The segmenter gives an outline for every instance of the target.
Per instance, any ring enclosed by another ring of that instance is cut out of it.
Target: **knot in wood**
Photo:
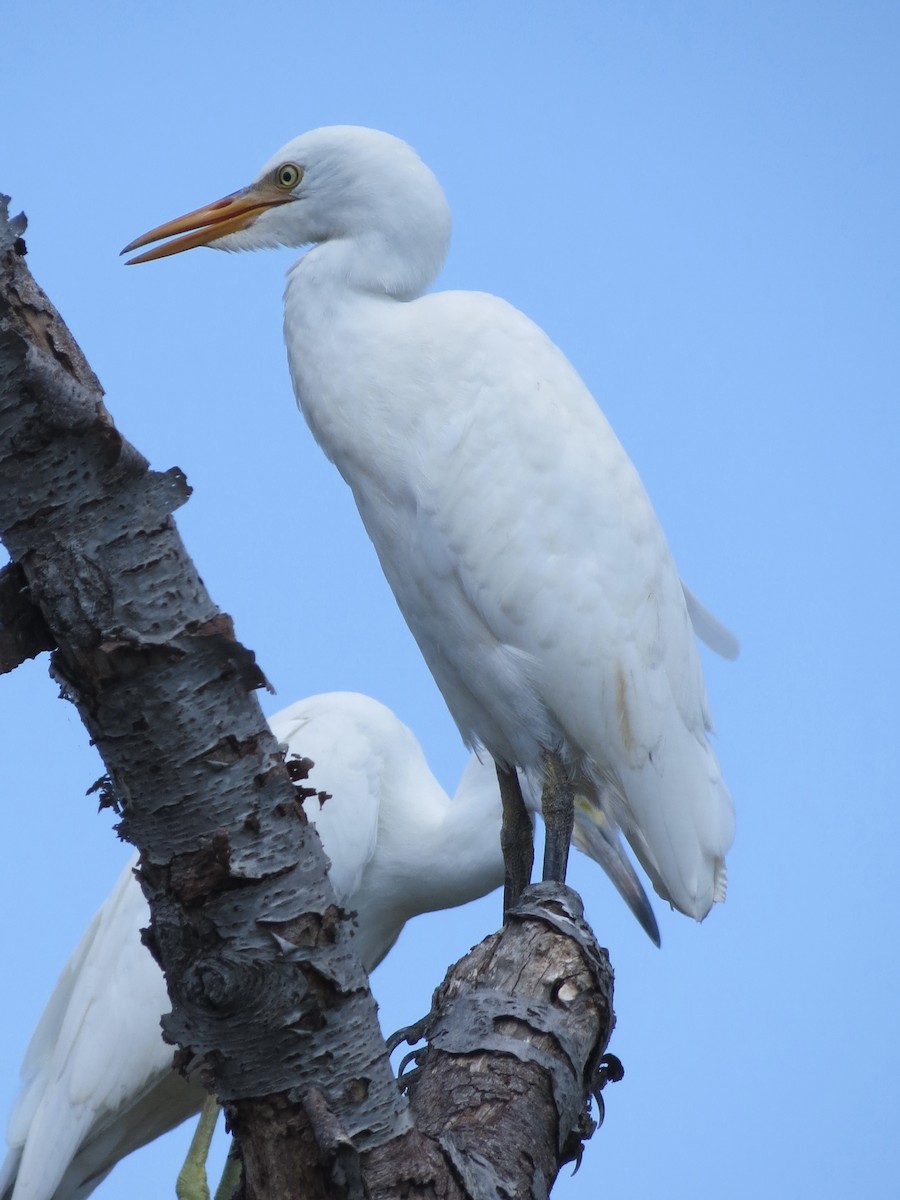
[[[234,1011],[246,1006],[248,997],[261,991],[263,972],[253,964],[219,956],[197,960],[185,974],[181,991],[185,1001],[201,1008],[222,1014]]]

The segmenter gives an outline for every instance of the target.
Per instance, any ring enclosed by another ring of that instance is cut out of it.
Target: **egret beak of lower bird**
[[[261,213],[269,209],[292,201],[294,197],[267,181],[261,181],[159,226],[129,243],[120,253],[124,254],[165,238],[173,239],[128,260],[126,266],[166,257],[199,246],[208,244],[226,235],[243,229],[254,222]]]

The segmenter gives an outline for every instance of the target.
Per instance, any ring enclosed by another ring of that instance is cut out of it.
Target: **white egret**
[[[83,1200],[122,1158],[200,1110],[206,1093],[172,1070],[173,1048],[162,1041],[159,1018],[169,1007],[163,974],[140,942],[139,930],[150,921],[146,902],[133,874],[133,857],[68,961],[33,1036],[22,1067],[22,1088],[9,1122],[9,1152],[0,1172],[0,1200]],[[387,954],[407,920],[419,913],[457,905],[485,894],[504,880],[499,841],[501,814],[497,781],[492,765],[473,756],[451,801],[433,776],[415,737],[386,707],[365,696],[338,692],[301,700],[270,719],[274,734],[290,751],[314,759],[309,784],[331,796],[322,805],[315,797],[304,803],[331,861],[330,878],[341,904],[357,912],[356,947],[369,971]],[[605,868],[651,936],[659,941],[651,908],[630,864],[601,810],[582,798],[576,816],[576,842]]]
[[[660,895],[699,921],[726,892],[725,855],[733,839],[734,810],[707,736],[711,723],[690,617],[669,548],[637,472],[584,384],[558,348],[527,318],[496,296],[465,292],[425,293],[443,263],[450,235],[450,211],[438,181],[407,144],[385,133],[354,127],[332,127],[304,134],[280,149],[248,187],[135,239],[126,252],[173,235],[174,239],[130,260],[137,263],[206,244],[229,250],[314,244],[289,273],[285,299],[285,337],[296,398],[316,439],[349,484],[383,571],[467,745],[484,744],[496,762],[504,804],[503,839],[509,902],[531,876],[531,834],[515,767],[541,788],[546,832],[544,878],[564,880],[575,794],[589,795],[624,832]]]

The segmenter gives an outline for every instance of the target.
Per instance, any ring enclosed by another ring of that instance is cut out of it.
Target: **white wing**
[[[497,759],[537,769],[542,747],[559,746],[576,773],[607,795],[608,804],[661,894],[698,919],[724,891],[724,856],[733,836],[733,809],[707,738],[710,721],[698,653],[682,587],[666,542],[638,474],[574,369],[541,330],[501,300],[476,293],[441,293],[386,310],[385,361],[370,361],[367,379],[378,384],[369,413],[354,411],[353,441],[331,443],[336,463],[348,479],[401,609],[468,744],[480,739]],[[395,346],[415,347],[417,361],[393,371],[390,356]],[[389,403],[396,446],[385,442],[383,407]],[[423,372],[434,388],[426,404],[419,400]],[[369,331],[365,351],[377,356],[379,338]],[[377,444],[379,451],[362,457],[357,447]]]
[[[11,1116],[8,1137],[11,1149],[0,1175],[0,1194],[5,1196],[14,1181],[17,1200],[53,1196],[79,1151],[83,1159],[61,1194],[77,1196],[77,1182],[96,1171],[108,1172],[110,1151],[124,1145],[116,1158],[178,1123],[196,1109],[189,1094],[179,1105],[179,1093],[189,1093],[188,1085],[172,1076],[177,1085],[168,1117],[159,1126],[144,1120],[139,1128],[111,1128],[124,1108],[135,1109],[161,1077],[171,1076],[173,1049],[161,1040],[160,1015],[169,1008],[163,976],[139,938],[139,929],[149,922],[147,906],[131,871],[136,859],[131,859],[64,969],[29,1046],[22,1069],[23,1087]]]

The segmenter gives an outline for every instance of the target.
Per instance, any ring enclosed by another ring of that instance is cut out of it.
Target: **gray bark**
[[[164,1028],[182,1048],[180,1059],[223,1099],[243,1149],[247,1196],[546,1196],[558,1169],[589,1131],[585,1108],[612,1025],[611,971],[564,888],[527,896],[518,918],[460,963],[439,991],[426,1031],[431,1045],[405,1099],[393,1078],[365,977],[349,940],[349,926],[330,889],[323,852],[252,692],[265,682],[252,654],[235,639],[230,618],[213,605],[180,539],[171,516],[191,492],[178,468],[158,474],[117,431],[103,402],[102,389],[68,330],[24,266],[23,222],[9,222],[0,198],[0,534],[15,564],[0,579],[0,670],[53,645],[52,672],[78,710],[108,769],[107,793],[121,813],[121,833],[141,849],[140,878],[152,910],[149,944],[166,973],[173,1009]]]

